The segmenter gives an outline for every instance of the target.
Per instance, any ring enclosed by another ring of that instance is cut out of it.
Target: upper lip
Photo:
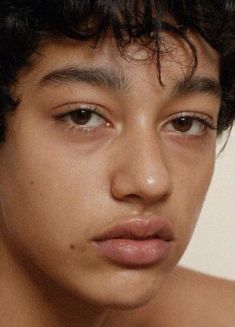
[[[157,238],[161,239],[165,241],[170,241],[174,240],[174,235],[172,225],[168,219],[163,217],[155,216],[149,217],[140,217],[128,218],[124,221],[112,226],[106,230],[99,236],[94,241],[103,241],[111,239],[128,239],[141,240],[148,239]]]

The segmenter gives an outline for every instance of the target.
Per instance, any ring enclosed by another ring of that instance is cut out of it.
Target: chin
[[[157,293],[156,290],[148,290],[144,289],[146,290],[138,290],[138,292],[135,292],[131,293],[123,291],[122,293],[120,292],[116,293],[112,292],[112,294],[106,294],[101,296],[97,296],[97,294],[93,296],[92,295],[88,298],[86,298],[86,302],[91,304],[95,306],[96,307],[111,309],[116,310],[127,310],[134,309],[142,307],[147,304],[155,297]]]
[[[98,306],[106,307],[112,309],[118,309],[125,310],[138,308],[143,306],[150,302],[157,294],[161,290],[159,290],[164,282],[163,277],[155,271],[154,273],[150,273],[146,271],[136,271],[132,270],[130,271],[126,271],[112,276],[111,280],[105,281],[105,283],[97,284],[95,288],[91,289],[97,291],[94,293],[87,294],[89,298],[87,300]]]
[[[142,307],[146,305],[156,296],[156,292],[155,291],[151,291],[151,293],[145,293],[147,292],[137,295],[125,296],[121,299],[116,299],[108,305],[106,306],[112,309],[121,310],[125,310],[136,309]]]

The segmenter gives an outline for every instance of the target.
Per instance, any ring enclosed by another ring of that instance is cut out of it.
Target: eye
[[[67,119],[68,120],[77,125],[78,125],[91,128],[96,127],[103,124],[104,120],[103,118],[94,111],[85,109],[79,109],[71,112],[66,115]]]
[[[81,108],[77,108],[65,114],[59,116],[57,119],[61,120],[65,123],[71,128],[73,128],[77,129],[81,131],[88,132],[91,130],[93,130],[102,126],[108,126],[110,125],[105,118],[101,117],[103,116],[97,112],[96,113],[96,108],[83,107]]]
[[[168,121],[165,125],[166,130],[174,133],[189,136],[200,136],[204,135],[207,131],[208,128],[212,129],[216,129],[213,125],[209,117],[201,116],[203,115],[191,114],[182,114]]]

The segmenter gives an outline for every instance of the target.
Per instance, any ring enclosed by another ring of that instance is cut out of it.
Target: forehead
[[[64,38],[43,41],[40,46],[36,54],[32,55],[32,65],[30,71],[22,71],[19,77],[29,77],[31,81],[32,85],[40,84],[40,80],[51,72],[65,68],[79,66],[84,68],[101,67],[106,67],[120,73],[129,84],[134,83],[136,79],[140,78],[151,81],[155,84],[159,84],[157,58],[148,48],[134,43],[127,46],[124,50],[124,54],[121,55],[115,41],[111,35],[103,39],[95,48],[93,42],[85,42]],[[182,80],[192,72],[193,63],[193,56],[192,51],[186,42],[178,37],[173,36],[169,34],[163,34],[161,40],[160,59],[161,75],[163,82],[170,85],[177,80]],[[201,75],[215,80],[219,80],[219,54],[213,49],[197,34],[191,32],[188,36],[195,47],[198,61],[196,75]]]

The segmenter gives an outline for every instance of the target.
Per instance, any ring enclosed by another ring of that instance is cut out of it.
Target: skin
[[[146,305],[140,308],[124,311],[119,310],[118,312],[113,310],[109,316],[106,326],[118,327],[122,326],[141,327],[185,327],[189,326],[198,327],[200,326],[211,327],[217,326],[230,327],[234,326],[234,283],[230,281],[186,269],[181,267],[177,267],[164,284],[156,297]]]
[[[88,44],[64,39],[41,43],[39,54],[32,57],[32,68],[21,71],[13,93],[22,99],[15,113],[9,117],[7,139],[0,149],[0,191],[1,213],[0,259],[4,264],[0,284],[3,294],[3,313],[1,317],[3,327],[52,326],[103,326],[105,320],[112,324],[119,321],[112,310],[137,308],[148,305],[156,296],[159,307],[165,302],[159,298],[162,285],[176,265],[188,244],[200,212],[213,172],[215,155],[216,131],[208,128],[203,132],[203,125],[195,120],[187,135],[172,129],[172,120],[176,114],[184,112],[198,114],[216,126],[220,102],[220,97],[204,92],[195,92],[175,94],[174,89],[177,81],[182,80],[189,71],[189,64],[192,58],[189,49],[182,42],[167,35],[165,39],[166,46],[174,44],[172,52],[162,55],[162,77],[165,87],[161,86],[157,78],[156,63],[154,59],[143,60],[148,54],[146,50],[130,44],[127,53],[143,61],[127,61],[120,56],[110,36],[95,49]],[[175,238],[166,259],[157,265],[132,269],[105,260],[95,251],[92,240],[116,223],[139,215],[146,217],[151,214],[162,215],[172,223]],[[65,66],[115,68],[125,79],[126,85],[118,88],[75,81],[40,83],[44,76]],[[197,35],[191,35],[198,51],[199,62],[195,76],[219,80],[219,59],[217,53]],[[60,117],[81,106],[96,107],[103,120],[93,116],[94,128],[81,132],[68,116]],[[193,131],[201,135],[189,135]]]

